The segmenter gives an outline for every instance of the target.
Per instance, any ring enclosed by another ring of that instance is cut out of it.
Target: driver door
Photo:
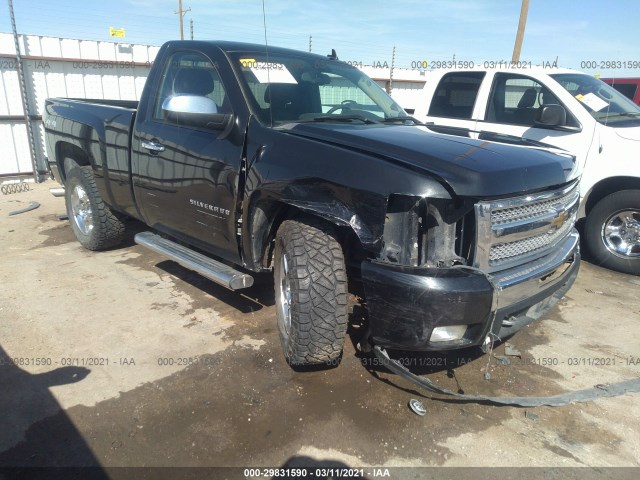
[[[225,88],[213,62],[201,52],[183,50],[167,55],[155,100],[147,107],[144,119],[138,119],[132,142],[132,161],[135,195],[145,222],[152,227],[231,261],[238,261],[239,255],[235,233],[237,188],[242,150],[242,137],[237,135],[224,135],[218,130],[187,124],[169,116],[162,108],[166,99],[175,96],[207,97],[215,102],[219,113],[232,113]]]

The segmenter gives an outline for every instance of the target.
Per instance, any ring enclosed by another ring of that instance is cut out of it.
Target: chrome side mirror
[[[220,130],[226,127],[231,115],[218,113],[217,104],[208,97],[195,95],[173,95],[165,99],[162,104],[162,110],[166,118],[178,123]]]

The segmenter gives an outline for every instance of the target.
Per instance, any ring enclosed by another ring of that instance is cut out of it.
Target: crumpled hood
[[[473,197],[486,197],[516,195],[566,183],[575,177],[574,156],[551,153],[543,150],[436,133],[423,126],[391,125],[362,125],[327,123],[298,123],[285,126],[282,131],[370,154],[440,178],[450,186],[457,195]]]

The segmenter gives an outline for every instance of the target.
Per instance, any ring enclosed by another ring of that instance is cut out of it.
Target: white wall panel
[[[7,33],[0,33],[0,53],[14,55],[15,53],[14,41],[12,35]]]
[[[106,42],[99,42],[98,49],[99,59],[104,60],[116,61],[115,44]]]
[[[87,96],[84,85],[84,75],[79,71],[73,71],[73,73],[68,73],[62,77],[66,88],[66,93],[63,95],[54,95],[57,96],[62,96],[72,98],[86,98]]]
[[[420,98],[424,83],[416,82],[394,82],[393,89],[391,95],[398,104],[406,109],[416,109],[421,99]]]
[[[18,74],[16,68],[0,70],[0,74],[2,78],[2,90],[0,98],[3,102],[0,106],[0,115],[24,115],[23,106],[22,106]],[[8,59],[7,62],[15,62],[15,60]]]
[[[139,100],[149,69],[148,65],[134,66],[131,62],[146,64],[154,59],[159,47],[34,36],[20,37],[21,53],[27,57],[23,61],[31,115],[43,115],[45,99],[55,97]],[[0,176],[32,172],[26,126],[22,119],[2,119],[0,123]],[[12,34],[0,33],[0,54],[5,55],[0,73],[0,116],[24,116],[15,60],[6,56],[16,55]],[[33,120],[37,155],[41,166],[46,155],[44,145],[44,128],[41,120]]]
[[[47,37],[37,37],[40,39],[41,51],[41,56],[50,57],[62,57],[61,43],[61,39],[57,38]]]
[[[0,157],[0,161],[2,162],[2,168],[10,172],[19,172],[19,167],[16,149],[17,146],[15,142],[21,140],[15,138],[13,130],[14,124],[10,123],[0,122],[0,144],[2,149],[2,153]]]
[[[80,43],[78,40],[70,39],[61,39],[61,45],[62,57],[71,58],[81,58],[80,47]]]
[[[87,59],[99,59],[98,46],[98,42],[85,40],[80,40],[80,50],[81,54],[80,58]]]

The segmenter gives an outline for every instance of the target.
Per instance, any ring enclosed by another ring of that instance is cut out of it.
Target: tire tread
[[[67,211],[76,236],[82,245],[89,250],[96,251],[107,249],[120,243],[124,237],[125,229],[125,225],[121,218],[119,217],[105,204],[100,195],[97,188],[91,166],[79,166],[75,165],[70,171],[67,178],[67,185],[74,176],[85,189],[90,199],[94,223],[94,228],[90,235],[85,237],[76,232],[69,199],[67,199]]]
[[[291,327],[288,338],[281,337],[287,360],[293,366],[324,364],[336,361],[341,357],[348,323],[347,304],[347,278],[342,249],[330,227],[314,220],[300,221],[286,219],[279,228],[277,238],[283,242],[283,246],[292,261],[290,272],[293,292]]]

